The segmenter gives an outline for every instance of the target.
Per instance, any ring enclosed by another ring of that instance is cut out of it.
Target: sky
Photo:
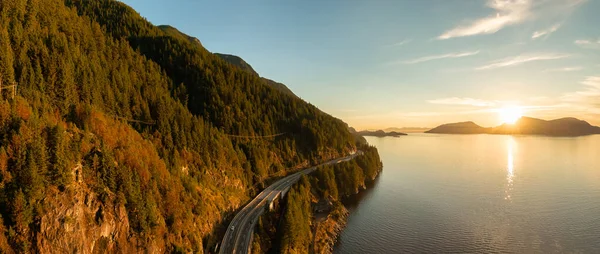
[[[431,127],[450,122],[473,121],[483,126],[494,126],[503,122],[499,114],[505,108],[518,108],[527,116],[548,119],[576,117],[600,126],[600,0],[481,0],[361,1],[357,0],[305,1],[271,1],[123,0],[155,25],[170,24],[185,33],[198,38],[209,51],[239,55],[261,75],[285,84],[300,97],[357,129],[375,129],[391,127]]]

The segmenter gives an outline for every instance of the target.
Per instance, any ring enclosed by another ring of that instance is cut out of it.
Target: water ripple
[[[518,137],[487,135],[439,135],[433,138],[421,134],[392,139],[368,139],[370,143],[378,147],[385,167],[384,172],[373,187],[360,199],[353,202],[347,228],[343,231],[335,250],[336,253],[563,253],[600,253],[600,159],[596,154],[600,149],[600,135],[577,138],[558,138]]]

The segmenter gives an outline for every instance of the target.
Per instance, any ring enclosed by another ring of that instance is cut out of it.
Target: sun
[[[510,106],[508,107],[500,108],[498,112],[499,112],[499,116],[501,121],[508,124],[513,124],[522,117],[523,113],[523,112],[522,108],[515,106]]]

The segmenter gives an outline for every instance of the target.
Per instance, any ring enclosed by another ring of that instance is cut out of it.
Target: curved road
[[[249,253],[254,227],[258,219],[266,210],[270,200],[277,198],[281,193],[285,191],[298,181],[302,175],[311,173],[321,166],[334,164],[344,161],[348,161],[362,153],[360,151],[349,156],[332,160],[316,166],[309,168],[303,170],[285,177],[279,180],[266,188],[241,210],[233,219],[230,223],[221,244],[220,251],[221,254],[236,253]]]

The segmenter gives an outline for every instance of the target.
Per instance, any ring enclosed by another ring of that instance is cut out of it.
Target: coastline
[[[349,214],[348,209],[341,204],[335,208],[335,210],[328,214],[326,220],[319,222],[317,217],[314,222],[314,228],[313,249],[314,253],[333,253],[335,244],[336,244],[339,237],[346,226]],[[335,215],[333,214],[337,212],[340,214]]]
[[[302,176],[298,182],[293,185],[282,200],[275,205],[273,210],[262,216],[259,220],[252,245],[252,251],[256,253],[333,253],[335,245],[347,223],[349,216],[349,211],[343,203],[344,199],[353,197],[365,191],[372,181],[378,178],[382,170],[383,166],[376,148],[368,145],[361,148],[364,153],[352,160],[324,166],[312,174]]]

